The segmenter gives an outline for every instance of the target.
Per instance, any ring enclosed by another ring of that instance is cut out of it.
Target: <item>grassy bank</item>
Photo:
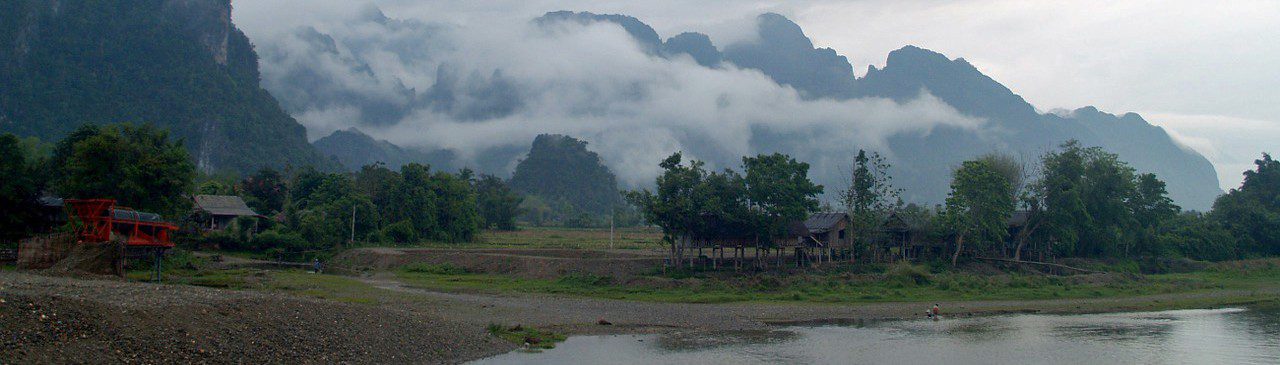
[[[661,249],[659,242],[662,236],[658,230],[651,228],[620,228],[613,230],[612,235],[608,228],[584,228],[580,229],[552,227],[526,227],[516,231],[507,231],[487,230],[482,232],[477,242],[464,244],[470,248],[545,248],[568,249]],[[430,247],[456,247],[458,244],[424,243],[419,246]]]
[[[660,276],[642,277],[621,282],[605,277],[571,275],[552,280],[530,279],[480,273],[469,273],[455,267],[431,265],[412,265],[397,271],[398,278],[409,285],[432,290],[499,293],[504,292],[539,293],[643,301],[704,303],[754,301],[847,303],[917,301],[1016,300],[1094,298],[1133,296],[1226,289],[1254,290],[1280,284],[1280,265],[1275,261],[1258,261],[1250,263],[1227,263],[1190,273],[1150,275],[1130,274],[1097,274],[1060,277],[1054,276],[1018,274],[981,275],[963,272],[931,272],[920,266],[898,265],[880,273],[857,273],[841,272],[786,274],[757,274],[705,273],[682,277]]]

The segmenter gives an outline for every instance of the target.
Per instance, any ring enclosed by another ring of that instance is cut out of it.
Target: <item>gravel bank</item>
[[[516,346],[488,335],[483,327],[450,320],[431,314],[365,305],[340,303],[255,292],[222,290],[196,287],[50,277],[0,271],[0,363],[453,363],[509,351]]]

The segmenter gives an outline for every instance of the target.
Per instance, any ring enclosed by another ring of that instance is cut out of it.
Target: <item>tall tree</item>
[[[520,213],[519,207],[524,199],[510,188],[507,183],[500,178],[492,175],[482,175],[473,182],[477,194],[477,204],[485,228],[497,228],[503,230],[512,230],[516,229],[515,219]]]
[[[38,178],[43,175],[38,172],[38,159],[33,156],[22,146],[23,142],[12,134],[2,134],[0,138],[0,177],[0,214],[0,243],[19,239],[29,233],[37,218],[35,214],[38,210],[38,199],[41,192],[43,182]]]
[[[752,206],[764,213],[766,220],[759,226],[766,231],[760,233],[764,237],[771,238],[783,234],[790,222],[801,221],[818,208],[819,203],[816,197],[823,192],[823,186],[814,184],[808,177],[809,165],[782,154],[777,153],[769,155],[761,155],[743,158],[743,166],[745,173],[746,192]]]
[[[1274,160],[1271,155],[1264,153],[1261,159],[1255,160],[1256,169],[1245,171],[1242,186],[1218,198],[1214,205],[1213,216],[1240,238],[1243,248],[1251,253],[1271,255],[1280,254],[1280,161]]]
[[[1148,255],[1157,255],[1162,254],[1156,244],[1160,231],[1167,223],[1175,218],[1181,210],[1168,195],[1165,183],[1157,178],[1154,174],[1146,173],[1138,176],[1134,193],[1128,200],[1128,204],[1134,219],[1136,233],[1134,237],[1133,253]]]
[[[272,214],[283,211],[288,191],[283,176],[277,171],[270,168],[262,168],[252,175],[245,178],[241,183],[242,190],[247,196],[247,204],[261,214]]]
[[[859,245],[866,246],[882,232],[879,228],[883,225],[883,221],[888,217],[888,211],[899,206],[901,202],[901,190],[892,187],[892,177],[889,173],[890,165],[878,152],[868,153],[864,150],[859,150],[851,170],[849,185],[846,189],[840,192],[840,199],[850,217],[850,227]]]
[[[632,191],[625,194],[628,201],[639,208],[646,221],[662,228],[664,239],[670,249],[671,260],[678,268],[681,264],[680,249],[683,240],[687,239],[695,232],[700,218],[697,189],[701,184],[706,174],[702,163],[695,160],[684,166],[681,153],[676,152],[659,163],[664,172],[655,179],[655,191],[642,190]]]
[[[967,240],[972,242],[975,247],[983,248],[1002,243],[1007,236],[1007,220],[1015,208],[1011,184],[989,160],[965,161],[954,173],[950,193],[946,201],[945,219],[955,235],[956,249],[952,257],[952,265],[955,266]]]

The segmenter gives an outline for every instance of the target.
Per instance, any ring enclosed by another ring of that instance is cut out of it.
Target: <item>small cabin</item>
[[[931,257],[937,257],[942,254],[944,243],[930,239],[926,222],[922,222],[920,218],[897,212],[893,212],[885,219],[881,228],[881,246],[883,250],[877,253],[884,257],[877,258],[890,261],[899,259],[914,260]]]
[[[260,218],[264,217],[248,207],[242,198],[238,196],[216,195],[196,195],[194,198],[195,208],[198,213],[207,214],[207,222],[200,222],[203,229],[207,231],[216,231],[226,229],[236,218],[243,217],[251,217]]]
[[[849,218],[847,214],[842,212],[831,212],[827,213],[817,213],[812,215],[804,221],[804,230],[799,238],[804,246],[834,248],[841,248],[848,247],[851,240],[851,233],[848,228]]]

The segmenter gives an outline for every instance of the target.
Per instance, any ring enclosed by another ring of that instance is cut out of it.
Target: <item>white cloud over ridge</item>
[[[657,161],[677,150],[720,167],[734,167],[742,155],[773,152],[759,149],[759,139],[785,136],[784,151],[813,163],[816,175],[838,174],[858,147],[884,149],[886,137],[901,133],[928,133],[937,126],[976,129],[983,121],[966,117],[927,93],[901,104],[886,99],[808,100],[757,71],[732,67],[706,68],[685,57],[665,58],[648,53],[617,24],[565,22],[543,27],[530,21],[474,20],[462,25],[386,19],[368,8],[352,15],[277,34],[275,38],[255,39],[263,56],[264,84],[307,126],[312,139],[352,126],[402,146],[454,150],[466,162],[493,148],[528,145],[538,133],[561,133],[587,140],[626,185],[647,184],[657,172]]]

